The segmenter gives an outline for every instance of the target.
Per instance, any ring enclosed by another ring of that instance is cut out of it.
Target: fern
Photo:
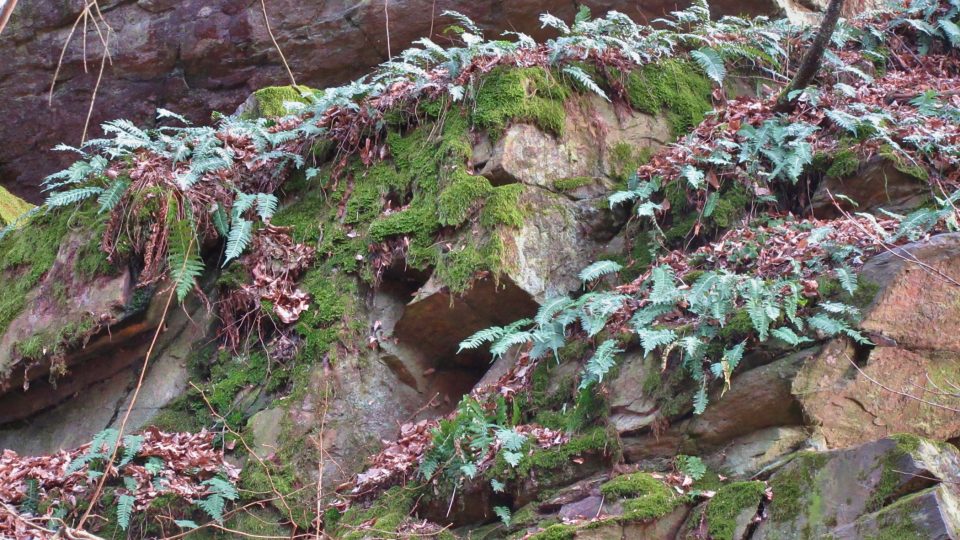
[[[595,262],[583,269],[578,276],[583,283],[589,283],[606,275],[616,273],[622,270],[622,265],[613,261],[604,260]]]
[[[117,505],[117,520],[118,524],[122,530],[128,530],[134,507],[135,499],[132,495],[126,494],[118,496]]]
[[[694,481],[696,482],[702,479],[705,475],[707,471],[707,467],[698,456],[677,455],[674,461],[676,468],[680,473],[690,477]]]
[[[512,516],[511,512],[509,508],[504,506],[497,506],[493,508],[494,513],[499,517],[502,522],[506,527],[510,527],[512,520]]]
[[[189,219],[181,221],[174,221],[171,225],[171,231],[168,249],[168,262],[169,274],[179,302],[183,302],[186,297],[194,288],[205,267],[198,255],[199,248]]]
[[[714,50],[709,48],[701,48],[690,53],[691,56],[704,71],[710,79],[712,79],[717,85],[722,85],[727,73],[724,62],[720,55]]]
[[[243,219],[238,219],[233,222],[228,238],[225,251],[225,260],[223,264],[224,267],[232,260],[240,256],[249,244],[252,238],[253,222]]]
[[[586,389],[596,383],[602,382],[603,377],[610,371],[615,364],[616,360],[616,355],[624,351],[618,348],[616,340],[608,339],[603,342],[596,350],[591,358],[584,367],[584,372],[579,387],[580,391]]]
[[[66,191],[54,193],[49,196],[43,205],[49,208],[53,208],[74,205],[84,200],[102,193],[104,189],[94,186],[87,186]]]
[[[129,180],[122,178],[118,178],[106,189],[101,193],[98,202],[100,206],[99,213],[110,211],[117,205],[126,191],[130,184]]]
[[[123,438],[123,454],[119,466],[124,466],[132,461],[140,451],[144,440],[142,436],[136,435],[125,435]]]
[[[589,75],[580,68],[576,66],[567,66],[563,68],[563,72],[572,77],[580,85],[603,98],[605,101],[610,101],[609,97],[606,94],[593,80]]]

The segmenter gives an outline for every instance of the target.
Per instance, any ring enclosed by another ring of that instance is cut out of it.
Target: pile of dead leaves
[[[43,529],[57,528],[72,518],[79,504],[86,501],[86,496],[94,491],[102,471],[91,469],[89,461],[78,467],[70,465],[95,451],[109,456],[113,446],[105,444],[99,449],[87,445],[43,456],[21,456],[10,450],[3,450],[0,458],[0,538],[45,538]],[[117,458],[118,464],[109,468],[110,485],[120,485],[117,490],[134,497],[134,509],[144,511],[158,496],[175,494],[190,504],[209,495],[209,488],[203,482],[218,475],[235,483],[240,471],[224,459],[223,452],[214,446],[215,433],[204,431],[197,433],[166,433],[149,427],[139,436],[143,439],[135,456],[128,460]],[[130,478],[121,483],[119,477]]]

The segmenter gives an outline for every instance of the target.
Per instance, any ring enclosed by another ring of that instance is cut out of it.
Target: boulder
[[[960,524],[956,508],[958,472],[960,468],[960,453],[952,446],[909,436],[895,436],[845,450],[822,453],[802,452],[773,474],[768,481],[773,497],[752,538],[759,540],[795,537],[799,533],[808,538],[864,538],[873,537],[896,538],[955,538]]]
[[[500,232],[503,242],[507,247],[507,259],[504,269],[506,276],[518,287],[540,303],[554,296],[567,294],[582,287],[579,272],[591,263],[607,256],[607,245],[625,221],[609,210],[605,197],[580,201],[575,201],[556,193],[536,187],[527,187],[521,197],[521,204],[525,210],[523,223],[519,230],[504,230]]]
[[[960,287],[953,284],[960,280],[960,234],[944,234],[876,256],[866,264],[861,274],[862,286],[881,288],[864,313],[862,324],[875,346],[856,346],[844,339],[832,341],[813,359],[805,364],[793,383],[793,391],[807,416],[830,448],[843,448],[895,433],[910,433],[945,441],[960,435],[960,400],[952,386],[960,382]]]
[[[0,448],[9,448],[23,455],[39,455],[76,447],[89,442],[95,434],[105,429],[118,427],[130,404],[162,307],[157,300],[146,314],[127,324],[93,337],[86,347],[66,357],[65,362],[72,369],[66,374],[54,379],[47,377],[33,380],[28,391],[15,388],[0,396]],[[143,387],[132,410],[125,429],[130,433],[148,424],[158,411],[184,393],[189,388],[190,376],[188,358],[206,335],[212,322],[212,314],[198,302],[185,309],[170,310],[164,330],[158,337],[150,363],[145,373]]]
[[[34,206],[7,191],[3,186],[0,186],[0,228],[14,222],[20,216],[30,210]]]
[[[817,218],[828,219],[841,216],[842,212],[838,210],[830,196],[832,194],[840,208],[847,212],[863,212],[876,213],[881,209],[896,213],[905,214],[921,205],[930,195],[930,188],[925,179],[919,179],[910,173],[908,169],[891,159],[883,156],[874,156],[858,165],[854,171],[848,174],[826,176],[818,186],[811,200],[812,210]],[[857,206],[836,197],[842,194],[856,202]]]
[[[559,137],[545,132],[530,124],[520,123],[510,125],[488,151],[475,152],[473,167],[494,184],[520,183],[565,192],[576,184],[588,184],[597,179],[609,178],[618,173],[616,157],[613,149],[622,143],[636,152],[645,149],[654,150],[674,140],[666,115],[653,116],[616,106],[591,93],[583,98],[567,101],[564,129]],[[480,146],[489,145],[489,141],[482,141]]]
[[[715,452],[706,456],[703,460],[713,469],[719,471],[728,476],[739,478],[747,478],[807,445],[810,434],[807,428],[800,426],[777,426],[758,430],[732,440]]]

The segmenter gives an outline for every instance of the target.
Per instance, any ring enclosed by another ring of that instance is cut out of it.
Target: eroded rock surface
[[[263,21],[260,3],[240,0],[182,1],[153,0],[134,2],[99,2],[106,22],[112,29],[110,48],[112,62],[106,67],[93,111],[90,136],[100,136],[99,123],[122,117],[141,125],[152,123],[156,108],[169,108],[197,122],[207,122],[211,111],[232,111],[256,88],[290,82]],[[0,43],[0,55],[7,60],[0,67],[0,113],[6,120],[0,127],[0,183],[33,202],[42,199],[38,182],[46,175],[65,167],[73,157],[48,150],[60,142],[79,143],[103,51],[92,21],[79,27],[86,30],[86,64],[79,31],[66,50],[50,106],[46,98],[62,47],[83,3],[20,2]],[[577,10],[575,2],[555,3],[541,0],[464,2],[455,0],[394,0],[385,11],[383,2],[340,0],[329,2],[281,0],[268,3],[271,27],[299,83],[321,88],[354,79],[424,35],[445,43],[442,31],[452,22],[439,16],[445,10],[460,11],[494,33],[506,28],[543,38],[538,16],[548,11],[564,20],[572,20]],[[640,22],[662,16],[686,2],[660,1],[640,4],[623,0],[597,0],[584,3],[599,14],[615,8]],[[719,1],[712,5],[717,14],[780,14],[779,1],[757,0],[746,3]],[[28,137],[23,135],[21,125],[33,126]]]

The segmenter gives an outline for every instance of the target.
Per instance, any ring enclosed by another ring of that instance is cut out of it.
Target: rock
[[[112,60],[103,77],[92,114],[90,137],[101,137],[100,122],[123,117],[138,125],[152,124],[158,106],[176,111],[196,122],[208,120],[212,111],[232,112],[254,89],[290,82],[265,26],[259,3],[233,0],[147,0],[136,2],[101,2],[103,14],[112,29]],[[40,202],[39,180],[69,164],[72,156],[48,150],[60,142],[79,144],[102,50],[92,24],[85,25],[89,69],[84,69],[82,36],[75,35],[67,48],[50,107],[46,96],[61,49],[82,5],[68,2],[45,3],[19,2],[0,42],[0,55],[7,60],[0,67],[0,114],[5,120],[0,127],[0,182],[29,201]],[[445,44],[444,30],[452,21],[439,15],[445,10],[458,10],[473,18],[494,37],[507,28],[544,39],[549,33],[540,28],[539,14],[548,11],[566,21],[574,20],[576,4],[531,0],[506,3],[496,0],[467,3],[450,0],[396,0],[389,2],[389,43],[384,3],[340,0],[317,2],[277,0],[268,5],[271,27],[299,83],[319,88],[347,82],[401,50],[414,40],[426,36]],[[675,2],[638,3],[625,0],[597,0],[585,2],[598,16],[613,8],[637,20],[650,20],[678,7]],[[711,6],[717,14],[774,14],[780,12],[778,1],[758,0],[745,3],[721,0]],[[19,126],[34,126],[27,138]]]
[[[672,459],[677,453],[708,454],[716,452],[714,463],[725,463],[724,450],[735,448],[730,466],[740,468],[763,461],[764,448],[771,450],[770,459],[774,459],[778,449],[790,449],[795,442],[795,429],[804,424],[799,401],[791,394],[793,377],[817,349],[808,349],[794,353],[768,364],[745,371],[734,378],[730,389],[722,396],[714,395],[709,406],[703,414],[683,419],[691,410],[688,406],[676,415],[678,422],[661,432],[635,434],[652,427],[661,414],[652,396],[646,396],[643,389],[648,369],[659,369],[653,365],[646,366],[639,355],[627,355],[616,378],[610,382],[610,421],[621,431],[624,454],[628,462],[647,462]],[[751,435],[772,428],[786,428],[769,432],[768,437],[787,436],[788,440],[780,441],[762,438],[748,439]],[[738,444],[745,445],[740,449],[735,449]]]
[[[903,498],[894,505],[886,507],[875,513],[863,516],[855,522],[835,529],[832,534],[836,540],[852,540],[864,538],[880,538],[885,536],[892,538],[923,538],[933,540],[953,540],[960,537],[960,499],[956,490],[944,484],[940,484],[934,487]]]
[[[251,450],[262,459],[267,459],[279,450],[282,431],[282,422],[285,411],[281,408],[276,407],[259,411],[248,420],[247,428],[251,438]]]
[[[802,425],[803,419],[799,404],[791,392],[791,383],[796,373],[807,360],[811,358],[816,349],[807,349],[795,353],[770,364],[746,371],[733,379],[730,390],[718,399],[714,399],[710,406],[700,415],[694,417],[684,432],[700,452],[708,452],[725,445],[732,440],[769,427]]]
[[[752,537],[759,540],[794,537],[798,531],[811,538],[867,538],[856,533],[871,530],[879,532],[883,529],[889,538],[952,538],[960,523],[955,506],[960,454],[955,447],[910,436],[897,436],[845,450],[824,453],[802,452],[770,477],[769,484],[774,496],[765,513],[769,517],[760,523]],[[910,535],[901,534],[906,527],[915,531]],[[889,532],[899,526],[898,533]]]
[[[472,165],[495,185],[517,182],[548,189],[563,190],[563,180],[611,177],[616,172],[612,150],[622,142],[635,151],[643,149],[655,150],[674,139],[665,115],[655,116],[619,109],[593,94],[577,100],[568,100],[563,134],[559,137],[544,132],[531,124],[520,123],[509,126],[488,152],[478,152]]]
[[[880,208],[895,213],[905,214],[920,206],[930,196],[930,189],[927,182],[905,172],[893,160],[880,156],[875,156],[862,163],[851,174],[840,176],[827,176],[822,180],[814,194],[811,201],[812,209],[817,218],[826,219],[839,217],[843,214],[836,208],[829,194],[832,193],[837,202],[844,211],[877,213]],[[856,207],[836,197],[841,194],[847,196],[857,203]]]
[[[606,244],[623,225],[623,221],[609,210],[605,199],[574,201],[541,188],[528,187],[520,199],[526,210],[523,224],[519,231],[512,230],[502,231],[504,244],[508,246],[509,258],[504,269],[508,278],[539,303],[557,295],[564,295],[581,288],[579,272],[606,250]]]
[[[671,540],[677,538],[682,527],[690,512],[689,506],[685,505],[681,505],[668,514],[652,521],[644,522],[635,522],[624,525],[623,536],[623,540],[638,539],[663,540]]]
[[[482,348],[457,353],[461,341],[479,330],[494,326],[506,325],[519,318],[533,314],[536,310],[536,304],[527,293],[518,287],[510,279],[502,279],[499,284],[492,278],[476,280],[472,287],[460,296],[454,295],[431,280],[418,290],[410,303],[406,305],[393,333],[401,343],[410,343],[427,357],[431,367],[442,369],[452,364],[478,368],[485,372],[490,362],[489,354]]]
[[[145,315],[144,320],[96,337],[82,350],[66,359],[68,365],[74,366],[69,374],[52,383],[47,378],[35,380],[26,392],[16,389],[0,396],[0,448],[9,448],[23,455],[39,455],[72,448],[89,442],[95,434],[105,429],[118,427],[129,406],[157,320]],[[168,315],[165,331],[160,334],[143,381],[143,388],[127,422],[126,431],[133,432],[148,424],[160,409],[184,393],[189,387],[190,371],[186,360],[210,328],[211,314],[202,305],[194,304],[189,313],[181,309],[171,311]]]
[[[805,364],[793,384],[793,391],[802,405],[804,414],[814,423],[830,448],[843,448],[895,433],[909,433],[944,440],[960,436],[960,417],[956,413],[960,400],[942,391],[960,380],[960,290],[947,280],[960,280],[960,234],[945,234],[874,257],[866,264],[860,277],[863,283],[883,286],[866,310],[861,325],[875,343],[875,347],[856,347],[845,340],[836,340],[826,345],[818,356]],[[906,261],[902,257],[918,260],[922,266]]]
[[[8,224],[13,222],[20,216],[30,210],[34,206],[7,191],[4,187],[0,186],[0,229]]]
[[[620,364],[618,376],[609,383],[610,389],[610,395],[609,399],[610,411],[609,420],[619,434],[629,434],[650,426],[660,416],[660,407],[654,396],[644,390],[646,382],[650,376],[660,377],[659,366],[653,365],[653,361],[645,359],[639,350],[629,354],[625,354]]]
[[[761,429],[730,441],[719,450],[703,459],[711,468],[731,477],[746,478],[756,473],[803,447],[809,437],[808,429],[800,426],[782,426]]]

